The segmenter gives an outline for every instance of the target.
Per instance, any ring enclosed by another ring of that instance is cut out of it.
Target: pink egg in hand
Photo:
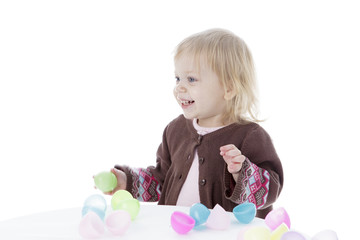
[[[174,230],[178,233],[181,234],[185,234],[189,232],[195,225],[195,220],[190,216],[182,212],[176,211],[171,215],[171,225]]]
[[[83,217],[80,223],[79,228],[79,233],[83,238],[87,238],[91,239],[98,238],[103,234],[105,230],[103,222],[99,216],[95,213],[91,211],[90,211]]]
[[[221,206],[217,204],[211,211],[211,212],[207,220],[206,225],[208,227],[217,230],[224,230],[228,228],[230,224],[230,217],[229,213],[224,210]]]
[[[279,209],[275,209],[268,213],[266,217],[265,218],[265,222],[266,224],[272,231],[279,227],[282,223],[285,223],[290,230],[290,225],[291,225],[289,216],[285,209],[283,208],[277,208]]]
[[[118,210],[113,212],[108,215],[105,221],[107,228],[112,234],[116,235],[120,235],[124,234],[129,227],[131,222],[131,217],[129,213],[127,211],[123,210]]]

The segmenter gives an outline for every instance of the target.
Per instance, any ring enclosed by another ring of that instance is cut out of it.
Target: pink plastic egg
[[[83,217],[80,223],[79,228],[79,234],[84,238],[99,238],[104,232],[105,231],[104,224],[100,217],[95,213],[90,211]]]
[[[266,217],[265,218],[265,222],[266,224],[272,231],[279,227],[282,223],[285,223],[290,230],[290,225],[291,225],[289,216],[285,209],[283,208],[277,208],[279,209],[275,209],[268,213]]]
[[[190,216],[182,212],[176,211],[171,215],[171,225],[174,230],[178,233],[181,234],[185,234],[189,232],[195,225],[195,220]]]
[[[120,235],[124,234],[129,227],[131,222],[131,217],[129,213],[127,211],[123,210],[118,210],[113,212],[108,215],[105,221],[107,229],[113,234],[116,235]]]
[[[207,220],[206,225],[208,227],[217,230],[224,230],[228,228],[230,224],[230,217],[229,213],[224,210],[221,206],[217,204],[211,212]]]

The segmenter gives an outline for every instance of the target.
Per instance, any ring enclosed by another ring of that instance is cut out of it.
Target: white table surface
[[[180,235],[173,230],[170,223],[171,214],[175,211],[181,211],[189,214],[189,208],[185,207],[149,205],[141,205],[139,214],[131,224],[129,228],[124,235],[118,236],[114,236],[107,229],[101,239],[185,239],[204,239],[208,240],[215,239],[229,239],[236,240],[240,231],[246,227],[251,226],[260,225],[264,226],[264,221],[256,217],[250,225],[240,224],[231,212],[227,213],[231,216],[231,223],[229,228],[225,230],[216,230],[207,228],[205,225],[195,228],[185,235]],[[78,227],[81,220],[81,208],[65,209],[40,213],[4,221],[0,222],[0,239],[8,240],[13,239],[37,239],[41,240],[44,239],[48,240],[55,239],[82,239],[78,232]]]

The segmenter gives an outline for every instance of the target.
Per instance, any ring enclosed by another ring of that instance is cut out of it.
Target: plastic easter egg
[[[121,201],[115,206],[113,206],[113,209],[116,210],[123,210],[127,211],[130,215],[132,220],[134,220],[138,214],[140,209],[140,204],[138,200],[133,198],[132,199],[128,199]]]
[[[250,228],[244,233],[243,240],[270,240],[271,234],[270,230],[268,228],[264,227],[253,227],[251,228]]]
[[[129,227],[131,222],[131,217],[129,213],[127,211],[123,210],[118,210],[113,212],[108,215],[105,221],[107,229],[113,234],[116,235],[120,235],[124,234]]]
[[[280,226],[271,233],[271,238],[269,239],[274,240],[280,240],[284,233],[288,232],[289,230],[286,224],[284,223],[283,222]]]
[[[230,224],[230,216],[221,206],[217,204],[211,212],[207,220],[206,225],[208,227],[217,230],[224,230],[228,228]]]
[[[326,230],[322,231],[318,233],[314,236],[313,236],[312,240],[338,240],[338,238],[336,232],[332,230]]]
[[[189,232],[195,225],[195,220],[190,216],[182,212],[176,211],[171,215],[171,225],[174,230],[178,233],[181,234],[185,234]]]
[[[95,194],[90,196],[84,201],[84,206],[95,208],[97,208],[103,211],[106,211],[107,205],[105,198],[101,195],[99,194]]]
[[[102,172],[93,177],[94,178],[95,186],[103,192],[109,192],[113,190],[117,185],[117,179],[115,175],[111,172]]]
[[[85,201],[82,210],[82,216],[84,216],[90,211],[92,211],[96,213],[102,220],[104,219],[107,207],[107,204],[105,199],[102,195],[96,194],[89,196]]]
[[[284,233],[281,238],[281,240],[306,240],[306,239],[302,234],[295,231],[289,231],[285,233]]]
[[[113,195],[111,201],[111,205],[114,210],[118,208],[116,207],[124,200],[133,199],[132,195],[128,191],[124,190],[117,190]]]
[[[285,223],[288,227],[290,230],[291,226],[290,219],[288,214],[284,208],[277,208],[279,209],[275,209],[268,213],[266,217],[265,218],[265,222],[268,227],[273,231],[283,223]]]
[[[198,226],[205,223],[207,220],[210,214],[210,210],[204,205],[200,203],[197,203],[193,205],[192,206],[190,209],[190,215],[195,221],[195,226]]]
[[[79,234],[84,238],[98,238],[103,234],[105,230],[103,221],[102,221],[98,215],[93,212],[88,212],[82,219],[79,225]]]
[[[247,224],[249,223],[255,218],[256,214],[256,208],[255,204],[251,203],[243,203],[237,206],[233,209],[233,213],[236,218],[240,223]]]
[[[84,217],[87,213],[92,212],[96,214],[100,217],[101,220],[104,220],[106,212],[97,208],[90,207],[86,206],[85,205],[82,209],[82,216]]]

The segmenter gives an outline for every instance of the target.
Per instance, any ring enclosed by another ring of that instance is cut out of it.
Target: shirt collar
[[[197,120],[198,119],[193,119],[193,125],[195,129],[199,135],[205,135],[209,133],[213,132],[224,127],[225,126],[215,127],[208,128],[206,127],[202,127],[198,125]]]

